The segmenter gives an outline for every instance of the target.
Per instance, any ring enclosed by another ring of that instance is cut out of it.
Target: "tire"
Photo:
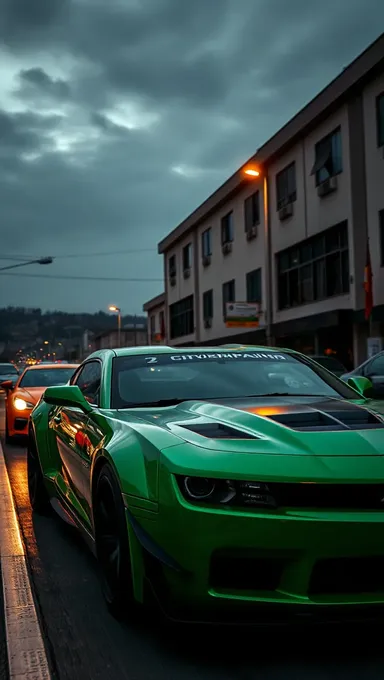
[[[136,608],[137,604],[134,599],[129,544],[124,505],[120,488],[114,473],[109,465],[104,465],[97,480],[94,504],[94,512],[96,551],[100,572],[102,591],[109,611],[117,619],[125,618],[127,612]]]
[[[50,499],[44,483],[42,470],[37,451],[37,448],[33,436],[29,434],[27,453],[27,459],[28,487],[30,503],[33,511],[38,514],[47,515],[50,509]]]
[[[13,443],[13,439],[9,434],[8,420],[6,415],[5,430],[5,443],[9,445],[10,445]]]

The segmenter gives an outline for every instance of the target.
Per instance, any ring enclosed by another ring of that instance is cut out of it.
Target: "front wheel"
[[[96,551],[101,574],[102,591],[108,607],[113,616],[121,619],[134,604],[134,600],[128,535],[123,501],[119,485],[114,474],[109,465],[105,465],[101,471],[97,481],[94,508]]]
[[[33,511],[39,514],[47,514],[50,508],[49,496],[44,483],[43,475],[34,439],[31,435],[29,437],[27,453],[27,466],[28,486],[30,502]]]

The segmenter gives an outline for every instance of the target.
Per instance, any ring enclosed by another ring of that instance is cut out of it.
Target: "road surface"
[[[116,622],[106,610],[100,591],[95,561],[76,534],[57,517],[32,517],[27,492],[25,448],[9,446],[3,444],[9,473],[22,530],[30,562],[31,572],[55,678],[64,680],[218,680],[382,680],[384,673],[384,647],[382,643],[382,627],[366,626],[289,629],[247,630],[230,630],[176,626],[170,633],[149,624],[144,626]],[[0,433],[4,436],[4,404],[0,401]]]

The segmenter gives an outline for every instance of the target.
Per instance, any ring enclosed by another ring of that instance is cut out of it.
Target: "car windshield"
[[[54,368],[50,369],[30,369],[25,372],[20,382],[20,387],[46,387],[65,384],[70,380],[74,372],[75,368]]]
[[[11,364],[0,364],[0,375],[16,375],[19,373],[18,372],[15,366]]]
[[[113,360],[113,367],[111,401],[112,408],[125,408],[155,405],[165,406],[177,401],[272,396],[315,396],[357,399],[356,393],[335,377],[328,374],[320,367],[303,357],[278,352],[248,351],[248,352],[164,354],[117,357]]]

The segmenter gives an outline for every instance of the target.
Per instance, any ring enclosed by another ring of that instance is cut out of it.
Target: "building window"
[[[276,175],[276,208],[278,211],[286,205],[295,201],[297,197],[296,184],[296,166],[294,161]]]
[[[342,172],[342,151],[341,130],[339,128],[325,137],[316,144],[315,149],[315,162],[311,172],[316,178],[316,185],[318,185],[330,178]]]
[[[284,309],[320,300],[349,292],[349,262],[348,239],[348,222],[343,222],[293,247],[287,249],[277,254],[278,298],[278,309]]]
[[[169,277],[172,278],[176,277],[176,255],[172,255],[169,259],[169,265],[168,263],[169,269]]]
[[[260,220],[260,194],[258,190],[244,200],[244,219],[245,231],[247,232],[254,227],[259,224]]]
[[[159,328],[161,339],[164,339],[165,337],[165,313],[162,309],[159,314],[159,322],[160,330]]]
[[[204,291],[203,298],[203,318],[204,320],[213,318],[213,291],[212,289],[205,292]]]
[[[172,339],[192,334],[194,331],[194,319],[193,294],[179,301],[174,303],[169,307],[170,321],[170,338]]]
[[[208,257],[212,255],[212,230],[213,229],[209,228],[202,233],[202,256],[204,257]]]
[[[377,97],[376,102],[377,129],[377,133],[378,145],[379,147],[384,146],[384,92]]]
[[[379,212],[379,219],[380,249],[380,256],[381,266],[384,267],[384,209],[380,211]]]
[[[254,302],[261,303],[262,299],[261,282],[261,268],[259,268],[250,272],[246,274],[246,288],[247,302]]]
[[[235,302],[235,279],[230,280],[230,281],[223,283],[222,288],[223,309],[223,313],[224,319],[226,316],[226,304],[230,302]]]
[[[221,220],[221,239],[223,245],[230,242],[233,242],[234,238],[233,214],[233,213],[232,211],[224,216]]]
[[[190,243],[183,248],[183,271],[191,269],[192,265],[192,244]]]
[[[156,331],[156,316],[154,315],[153,314],[150,318],[150,334],[152,339],[154,338]]]

